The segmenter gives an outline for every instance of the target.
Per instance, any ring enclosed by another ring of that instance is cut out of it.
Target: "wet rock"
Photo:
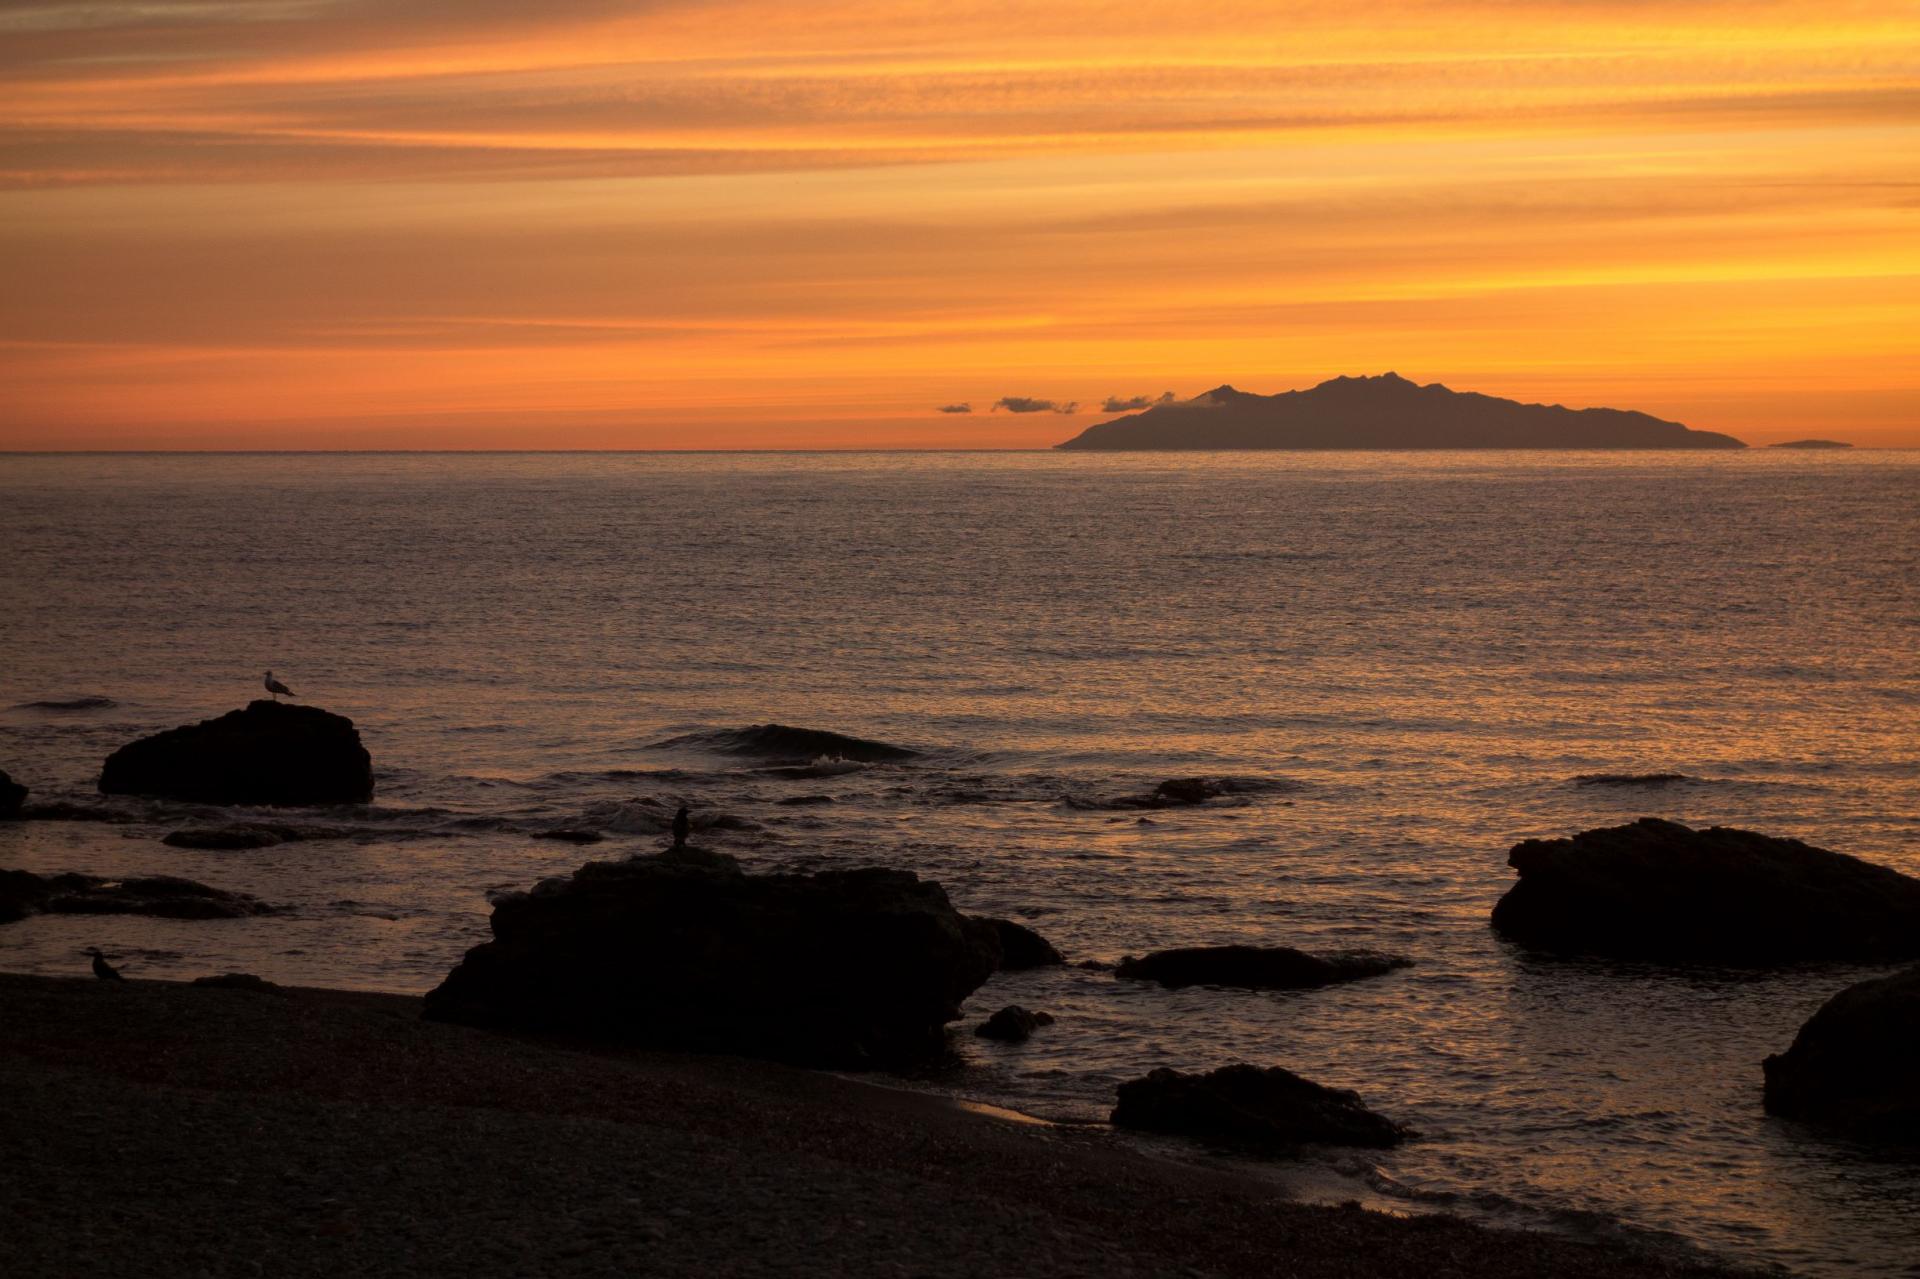
[[[29,792],[27,787],[14,781],[6,771],[0,769],[0,820],[13,820],[19,818],[27,796]]]
[[[1725,827],[1695,830],[1673,822],[1646,817],[1632,824],[1584,832],[1570,839],[1527,840],[1513,847],[1508,861],[1520,878],[1492,910],[1492,927],[1518,944],[1550,953],[1666,962],[1753,965],[1814,960],[1886,961],[1920,957],[1920,881],[1886,868],[1803,843]]]
[[[1034,930],[1012,921],[988,917],[974,917],[996,930],[1001,950],[1000,970],[1015,971],[1064,963],[1063,955]]]
[[[1367,1108],[1355,1092],[1321,1086],[1279,1067],[1260,1068],[1242,1062],[1199,1075],[1163,1068],[1120,1086],[1111,1121],[1119,1127],[1188,1136],[1254,1152],[1274,1152],[1307,1143],[1385,1148],[1397,1145],[1413,1134],[1401,1125]]]
[[[1406,957],[1370,951],[1344,951],[1315,956],[1289,947],[1226,946],[1182,948],[1153,952],[1141,958],[1124,957],[1114,971],[1121,978],[1155,981],[1172,988],[1207,985],[1262,989],[1306,989],[1378,976],[1413,963]]]
[[[200,920],[239,918],[273,913],[277,908],[249,895],[221,890],[186,879],[164,876],[112,880],[72,873],[42,876],[19,870],[0,870],[0,923],[13,922],[34,914],[139,914],[166,918]]]
[[[196,978],[191,984],[197,987],[243,990],[257,993],[286,994],[285,988],[253,974],[233,972]]]
[[[1852,985],[1830,999],[1803,1025],[1787,1052],[1764,1059],[1764,1108],[1775,1115],[1833,1125],[1862,1138],[1903,1143],[1920,1143],[1920,966],[1893,975]]]
[[[244,824],[215,827],[185,828],[171,832],[160,841],[169,846],[190,849],[224,851],[254,849],[273,846],[285,842],[285,835],[272,827]]]
[[[1055,1019],[1048,1013],[1031,1011],[1016,1005],[1009,1005],[997,1011],[975,1029],[976,1036],[1004,1042],[1018,1043],[1027,1041],[1039,1027],[1052,1024]]]
[[[944,1048],[944,1024],[959,1018],[959,1005],[996,967],[999,947],[993,928],[955,912],[939,885],[900,871],[877,869],[800,874],[747,875],[733,858],[690,848],[616,862],[589,863],[571,877],[543,881],[530,892],[496,898],[492,919],[493,941],[472,949],[425,1002],[428,1018],[472,1025],[565,1034],[597,1042],[748,1054],[804,1064],[859,1067],[899,1063],[936,1055]]]
[[[310,805],[365,802],[374,790],[370,759],[351,720],[314,707],[257,699],[242,710],[140,739],[117,750],[106,761],[98,784],[102,793],[155,795],[198,803],[264,805]]]
[[[604,835],[596,830],[580,828],[561,828],[534,833],[533,838],[577,844],[591,844],[601,842],[605,839]]]
[[[725,754],[760,757],[801,763],[821,759],[864,762],[888,762],[915,758],[919,752],[882,742],[822,730],[767,723],[735,729],[708,730],[671,738],[654,744],[655,749],[694,748]]]

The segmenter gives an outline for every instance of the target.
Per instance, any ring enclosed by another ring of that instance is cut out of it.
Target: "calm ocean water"
[[[296,906],[292,916],[217,923],[45,916],[0,929],[0,969],[78,974],[96,942],[149,978],[241,969],[288,982],[420,992],[486,933],[487,892],[660,844],[651,798],[741,820],[698,839],[760,867],[896,864],[940,880],[962,908],[1027,919],[1076,959],[1224,941],[1402,950],[1418,966],[1379,980],[1299,994],[1163,990],[1077,969],[996,977],[969,1005],[970,1019],[1015,1001],[1060,1017],[1025,1047],[961,1038],[972,1065],[936,1086],[1054,1118],[1103,1117],[1116,1083],[1158,1065],[1280,1064],[1362,1096],[1426,1134],[1404,1150],[1288,1170],[1317,1193],[1591,1233],[1629,1233],[1820,1274],[1920,1274],[1920,1158],[1885,1156],[1761,1114],[1759,1066],[1831,992],[1880,970],[1828,967],[1756,974],[1545,962],[1504,946],[1486,928],[1512,842],[1653,815],[1788,834],[1920,874],[1920,453],[1740,454],[72,456],[0,456],[0,764],[36,791],[131,819],[0,826],[0,867],[182,874]],[[175,850],[157,841],[196,812],[91,794],[101,758],[130,737],[243,705],[269,665],[308,701],[355,718],[376,761],[376,804],[324,814],[359,836],[231,854]],[[925,752],[906,765],[822,764],[794,777],[663,738],[772,721],[871,736]],[[1140,820],[1101,801],[1193,774],[1262,780],[1270,788]],[[1577,774],[1658,771],[1697,779],[1657,789],[1575,786]],[[611,839],[589,851],[528,837],[556,824],[600,826]],[[106,697],[84,710],[30,704]]]

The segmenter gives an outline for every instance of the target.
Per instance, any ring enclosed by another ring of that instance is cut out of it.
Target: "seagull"
[[[683,804],[679,808],[673,820],[672,831],[674,842],[673,847],[677,849],[685,846],[690,832],[690,821],[688,808]]]
[[[121,973],[106,961],[105,957],[99,949],[93,948],[85,952],[92,957],[92,970],[98,980],[113,982],[121,982],[125,980]]]
[[[265,674],[262,684],[276,702],[280,694],[294,695],[292,690],[274,678],[272,671],[268,669]]]

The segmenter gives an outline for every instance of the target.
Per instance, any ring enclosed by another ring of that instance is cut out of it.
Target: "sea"
[[[1920,875],[1920,451],[1736,452],[0,455],[0,766],[76,819],[0,825],[0,866],[114,876],[179,874],[290,906],[289,913],[231,922],[47,915],[0,927],[0,970],[83,976],[92,944],[144,979],[244,970],[284,983],[422,993],[486,935],[490,897],[597,860],[657,850],[673,806],[693,808],[697,842],[759,868],[902,867],[939,881],[961,909],[1026,921],[1078,962],[1216,942],[1398,951],[1415,966],[1372,980],[1300,993],[1162,988],[1075,966],[996,976],[967,1003],[954,1068],[898,1083],[1063,1123],[1104,1121],[1118,1083],[1160,1066],[1277,1065],[1346,1089],[1422,1134],[1401,1149],[1246,1162],[1169,1140],[1156,1152],[1249,1168],[1307,1197],[1409,1213],[1433,1211],[1825,1275],[1920,1275],[1920,1160],[1763,1114],[1760,1066],[1829,995],[1888,968],[1826,965],[1747,971],[1555,960],[1515,949],[1488,929],[1513,844],[1652,816],[1787,835]],[[271,815],[97,795],[101,760],[131,738],[244,706],[269,667],[307,703],[352,717],[374,759],[377,793],[368,805]],[[767,723],[854,735],[916,752],[895,762],[737,753]],[[307,824],[332,836],[228,853],[164,846],[169,830],[252,817]],[[1058,1019],[1018,1047],[976,1039],[971,1026],[1009,1002]],[[1193,807],[1129,808],[1164,780],[1225,779],[1228,793]],[[608,837],[585,849],[532,836],[582,826]],[[1594,784],[1607,775],[1679,774],[1662,783]]]

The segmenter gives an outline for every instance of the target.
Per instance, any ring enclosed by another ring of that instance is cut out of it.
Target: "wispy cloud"
[[[1007,396],[995,401],[993,411],[1004,410],[1011,413],[1020,414],[1042,413],[1073,414],[1078,412],[1078,402],[1061,402],[1050,399],[1016,396]]]
[[[939,406],[937,412],[944,414],[968,414],[973,411],[971,403],[955,403]]]

